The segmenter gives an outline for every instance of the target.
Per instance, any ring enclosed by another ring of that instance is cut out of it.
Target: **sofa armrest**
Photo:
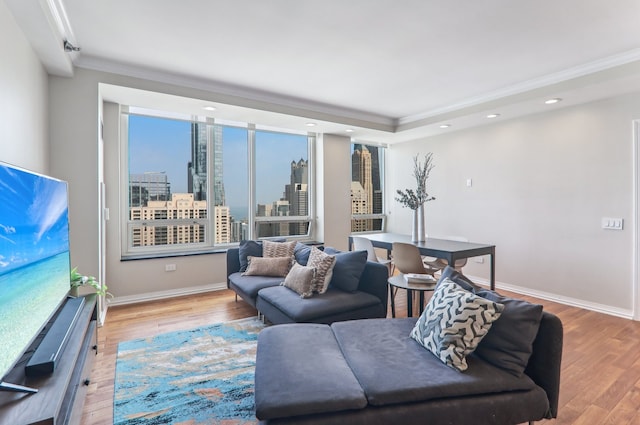
[[[384,307],[385,317],[387,313],[388,293],[388,274],[389,272],[387,266],[376,262],[367,261],[359,282],[358,290],[369,293],[379,298]]]
[[[227,285],[228,289],[230,283],[228,277],[232,274],[236,272],[240,271],[239,248],[228,248],[226,255],[226,265]]]
[[[535,381],[546,392],[549,403],[549,411],[546,416],[549,419],[557,417],[560,386],[560,381],[561,363],[563,344],[563,327],[560,318],[544,310],[538,333],[534,341],[532,354],[529,360],[525,373]]]

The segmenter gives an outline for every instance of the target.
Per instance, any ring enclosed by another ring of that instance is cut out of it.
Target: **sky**
[[[0,275],[25,265],[69,250],[67,184],[63,182],[0,164],[0,233]]]
[[[129,120],[129,174],[141,174],[145,172],[166,172],[173,193],[187,192],[187,165],[191,158],[191,129],[190,122],[167,119],[130,115]],[[256,185],[257,203],[268,204],[283,197],[284,186],[290,182],[290,162],[308,158],[306,136],[281,134],[256,131]],[[231,207],[247,207],[248,165],[247,130],[241,128],[225,127],[223,131],[223,176],[227,205]]]

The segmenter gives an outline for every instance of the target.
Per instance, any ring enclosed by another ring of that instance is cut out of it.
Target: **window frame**
[[[303,133],[287,129],[278,129],[257,125],[253,123],[240,123],[206,117],[190,116],[163,111],[157,111],[124,105],[120,105],[120,135],[119,139],[120,155],[120,191],[121,209],[120,213],[121,225],[120,233],[121,247],[121,260],[145,258],[156,258],[217,252],[231,247],[238,246],[239,242],[215,243],[215,205],[211,202],[207,202],[207,218],[199,218],[132,220],[130,216],[129,195],[129,116],[137,115],[199,123],[209,126],[227,126],[247,129],[247,168],[248,178],[247,197],[248,207],[246,223],[247,227],[247,239],[257,239],[259,223],[308,222],[307,234],[284,236],[289,240],[311,240],[315,227],[315,158],[314,154],[317,135],[311,132]],[[257,158],[255,153],[256,139],[256,130],[295,135],[305,136],[307,140],[308,181],[307,186],[308,214],[301,216],[257,216],[256,187],[255,183]],[[205,241],[193,243],[137,246],[133,246],[133,227],[144,224],[157,225],[204,225]],[[214,181],[214,145],[213,137],[207,137],[207,201],[213,199]],[[262,239],[281,238],[281,236],[259,238]]]

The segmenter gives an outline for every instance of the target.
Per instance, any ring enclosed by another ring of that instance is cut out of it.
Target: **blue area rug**
[[[257,340],[257,334],[265,326],[256,318],[250,318],[183,331],[177,331],[152,337],[122,342],[118,345],[114,401],[114,425],[157,424],[209,425],[220,424],[228,425],[255,424],[254,385],[254,376]]]

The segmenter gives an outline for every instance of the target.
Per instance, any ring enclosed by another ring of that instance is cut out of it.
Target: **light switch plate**
[[[623,228],[623,224],[624,220],[621,218],[602,217],[602,228],[604,229],[617,230],[622,230]]]

